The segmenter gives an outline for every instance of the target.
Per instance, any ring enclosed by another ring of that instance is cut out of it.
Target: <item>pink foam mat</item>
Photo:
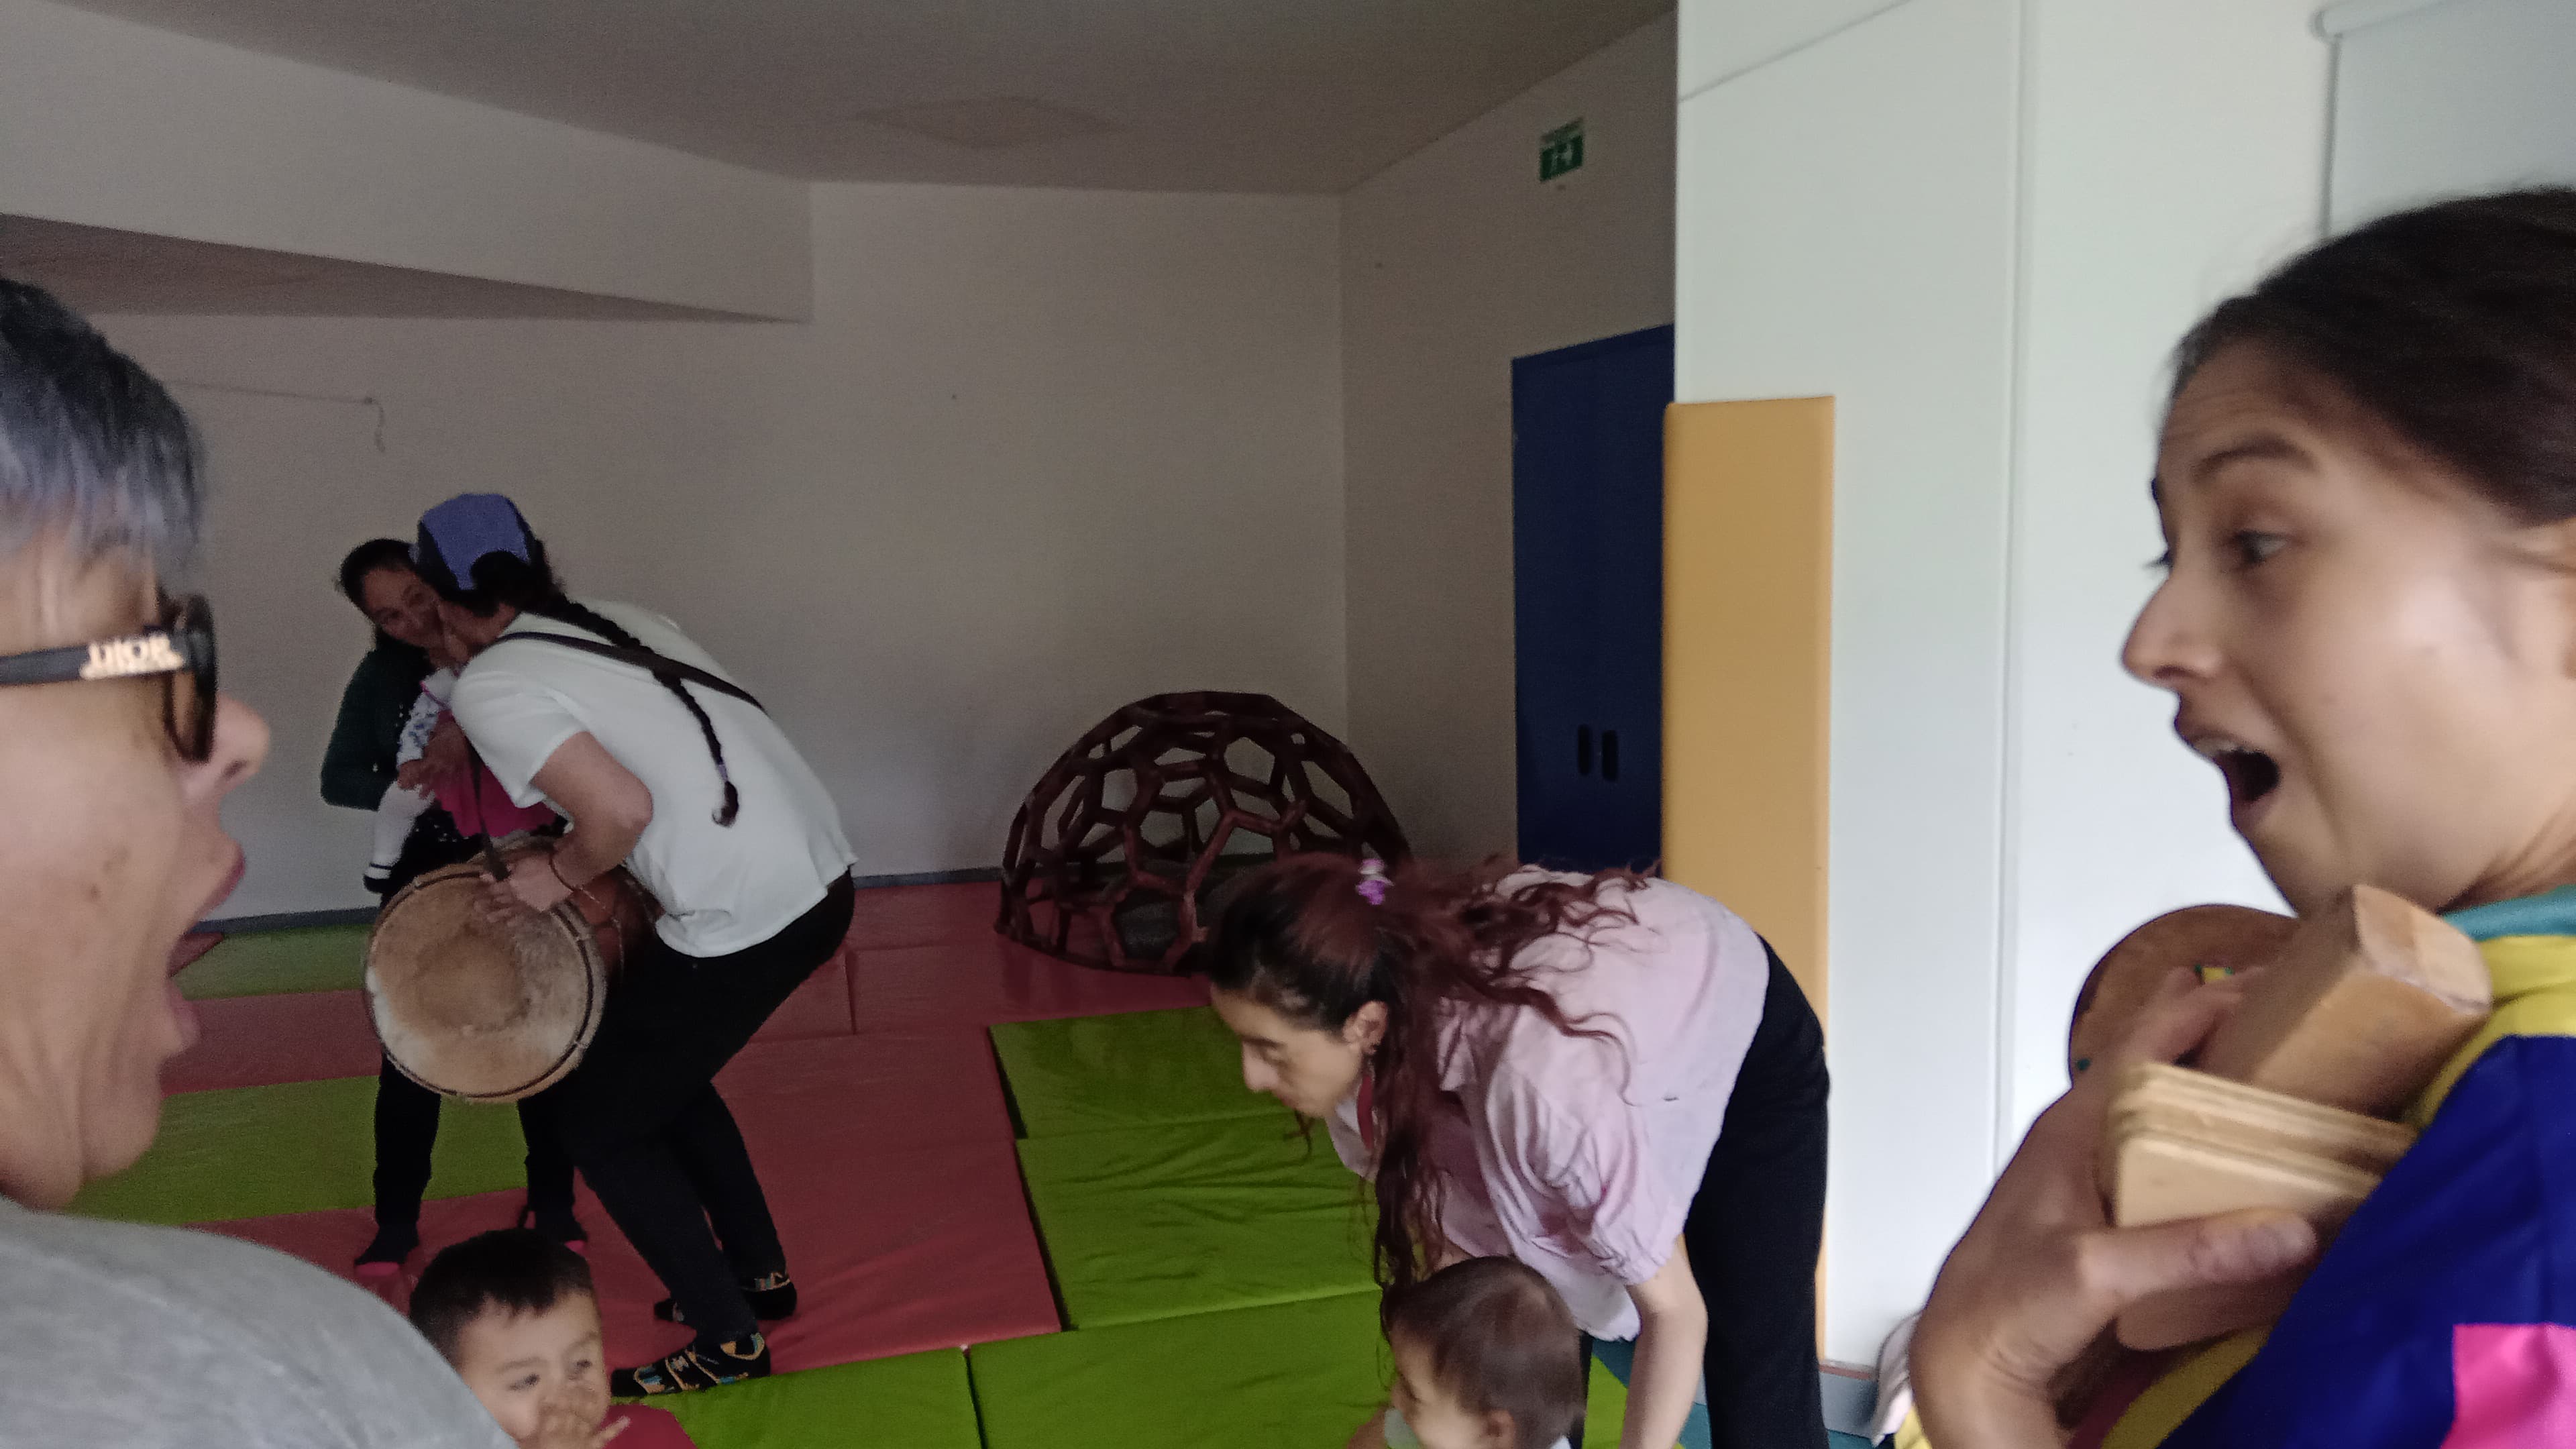
[[[719,1078],[759,1167],[801,1292],[799,1315],[771,1330],[778,1367],[784,1371],[1053,1331],[1058,1325],[1035,1234],[1025,1210],[999,1084],[979,1030],[959,1028],[754,1045]],[[663,1291],[585,1188],[579,1194],[613,1362],[634,1363],[684,1344],[687,1331],[652,1319],[649,1308]],[[276,1247],[345,1275],[373,1228],[363,1211],[332,1211],[216,1223],[213,1230]],[[412,1261],[414,1270],[439,1246],[512,1221],[521,1200],[516,1192],[430,1202],[422,1216],[426,1250]],[[408,1285],[396,1283],[385,1294],[399,1306]]]
[[[200,1025],[199,1042],[164,1067],[165,1091],[187,1092],[374,1074],[379,1070],[379,1049],[361,992],[352,990],[218,998],[196,1002]],[[845,948],[793,994],[755,1035],[755,1042],[849,1035],[853,1025],[847,964],[851,953]]]

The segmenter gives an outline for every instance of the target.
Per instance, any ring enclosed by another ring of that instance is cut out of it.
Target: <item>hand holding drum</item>
[[[2323,1238],[2338,1228],[2412,1140],[2412,1132],[2384,1120],[2416,1098],[2485,1021],[2491,1004],[2488,976],[2474,943],[2443,921],[2386,892],[2362,886],[2304,922],[2238,907],[2200,906],[2152,920],[2112,949],[2085,984],[2070,1033],[2070,1071],[2090,1070],[2177,965],[2246,975],[2244,1000],[2182,1068],[2149,1064],[2130,1069],[2109,1106],[2099,1171],[2115,1224],[2142,1226],[2251,1207],[2285,1208],[2307,1217]],[[2250,1287],[2166,1295],[2135,1305],[2119,1319],[2119,1338],[2133,1349],[2167,1348],[2271,1321],[2297,1288],[2294,1280]]]
[[[534,1094],[570,1075],[598,1030],[613,973],[626,948],[659,914],[657,905],[624,871],[613,871],[551,910],[512,921],[494,920],[483,899],[491,881],[483,864],[465,864],[425,874],[387,903],[369,937],[365,985],[370,1015],[388,1057],[406,1076],[435,1092],[468,1101],[511,1102]],[[525,860],[545,845],[516,839],[499,847],[505,863]]]

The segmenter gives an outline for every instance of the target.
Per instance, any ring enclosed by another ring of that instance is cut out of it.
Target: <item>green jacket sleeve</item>
[[[401,728],[418,688],[418,681],[400,660],[381,649],[370,653],[360,664],[344,690],[335,725],[326,748],[321,773],[321,794],[329,804],[354,809],[374,809],[395,777],[395,757]]]

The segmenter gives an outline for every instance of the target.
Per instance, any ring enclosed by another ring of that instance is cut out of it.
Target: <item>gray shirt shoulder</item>
[[[402,1319],[374,1297],[307,1264],[250,1244],[189,1230],[101,1222],[27,1210],[0,1199],[0,1342],[8,1345],[0,1378],[0,1449],[59,1449],[90,1445],[153,1449],[509,1449],[509,1442],[445,1363]]]

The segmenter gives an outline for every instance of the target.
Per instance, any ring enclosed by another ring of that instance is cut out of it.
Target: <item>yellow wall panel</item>
[[[1676,404],[1665,415],[1664,874],[1735,909],[1773,944],[1822,1017],[1825,1009],[1833,399],[1819,398]]]

